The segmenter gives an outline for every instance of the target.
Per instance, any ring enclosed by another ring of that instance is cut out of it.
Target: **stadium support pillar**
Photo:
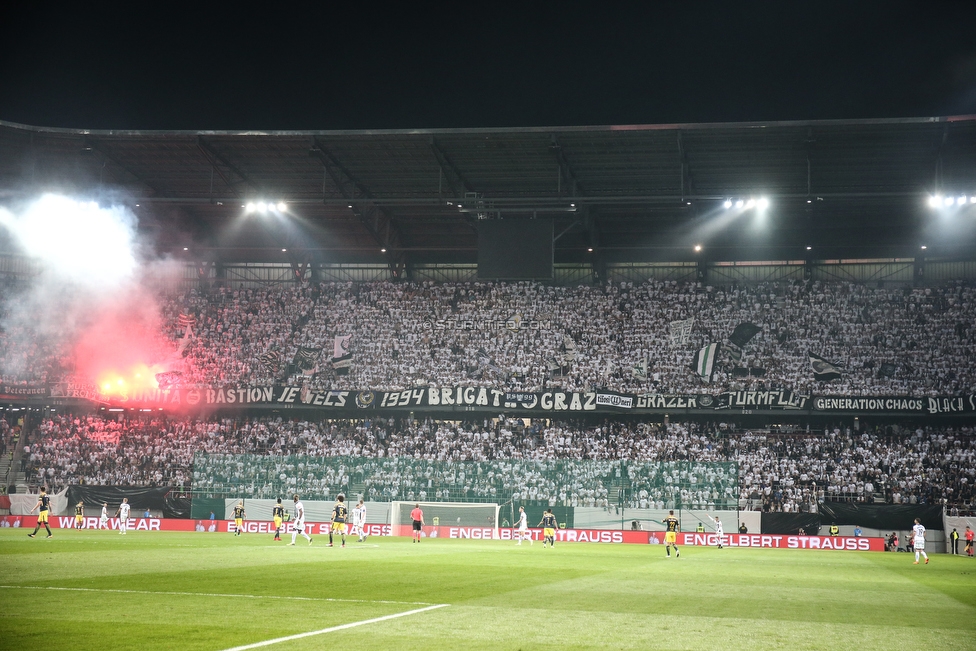
[[[376,205],[368,188],[352,174],[318,138],[313,137],[310,142],[309,156],[318,160],[323,166],[334,188],[333,197],[324,196],[323,199],[335,198],[336,195],[350,202],[351,210],[373,239],[378,249],[377,254],[383,254],[393,279],[400,280],[407,279],[409,275],[408,262],[400,231],[391,217]]]
[[[707,283],[708,279],[708,263],[704,260],[701,259],[697,261],[696,270],[696,278],[697,282],[702,283]]]
[[[915,285],[920,285],[924,283],[925,279],[925,258],[923,255],[919,255],[914,258],[913,273],[913,280]]]

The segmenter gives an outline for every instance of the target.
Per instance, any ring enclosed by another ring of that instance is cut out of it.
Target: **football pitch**
[[[369,538],[365,544],[349,543],[346,548],[326,548],[327,538],[319,535],[310,547],[300,536],[295,547],[272,542],[271,536],[215,534],[55,530],[54,539],[28,539],[26,530],[0,529],[0,649],[186,649],[215,651],[252,648],[300,650],[333,647],[359,649],[749,649],[976,649],[976,560],[938,554],[929,565],[913,565],[909,554],[684,547],[679,558],[666,558],[662,546],[565,543],[550,549],[505,541],[427,540],[417,545],[404,538]]]

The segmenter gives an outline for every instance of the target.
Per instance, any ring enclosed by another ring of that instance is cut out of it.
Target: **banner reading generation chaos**
[[[535,413],[623,413],[648,414],[726,411],[736,413],[750,413],[754,411],[817,413],[849,413],[938,415],[976,412],[976,395],[925,397],[871,396],[813,396],[785,390],[727,392],[715,394],[668,395],[664,394],[629,394],[605,391],[570,391],[514,392],[486,386],[422,387],[393,391],[313,390],[305,386],[280,385],[261,387],[238,387],[178,388],[135,393],[123,399],[103,397],[103,401],[120,406],[140,406],[193,408],[260,407],[359,411],[367,409],[445,411],[509,411]],[[70,385],[60,385],[51,389],[51,395],[92,400],[89,390],[75,392]]]

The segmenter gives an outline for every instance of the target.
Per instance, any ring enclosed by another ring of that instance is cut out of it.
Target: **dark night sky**
[[[130,3],[126,9],[71,9],[66,14],[46,3],[24,2],[0,11],[0,119],[43,126],[151,129],[326,129],[523,126],[934,116],[976,113],[976,3],[972,2],[783,2],[668,3],[645,3],[653,9],[619,9],[611,3],[537,3],[546,9],[507,8],[491,3],[454,3],[434,11],[417,2],[388,9],[378,4],[337,12],[333,2],[316,11],[235,5],[220,9],[168,3]]]

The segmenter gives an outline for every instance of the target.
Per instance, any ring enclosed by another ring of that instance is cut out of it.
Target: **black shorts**
[[[416,531],[420,531],[422,530],[422,526],[421,521],[417,520],[413,520],[413,530]]]

